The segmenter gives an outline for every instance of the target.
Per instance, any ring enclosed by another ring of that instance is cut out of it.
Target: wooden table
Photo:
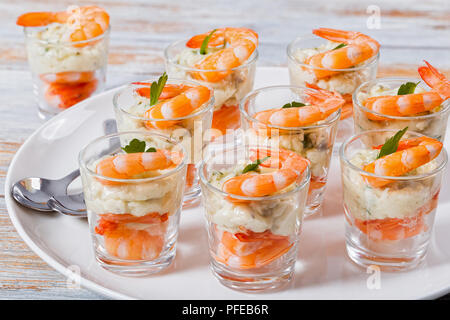
[[[450,0],[432,0],[334,1],[316,0],[310,1],[288,0],[284,1],[262,0],[233,1],[229,0],[207,1],[189,1],[103,0],[95,2],[110,12],[112,28],[107,79],[107,87],[112,88],[131,80],[144,79],[163,71],[163,49],[174,40],[223,26],[245,26],[256,30],[260,36],[260,50],[259,66],[275,65],[286,66],[286,45],[297,36],[310,33],[313,28],[325,26],[364,32],[378,40],[382,45],[379,75],[416,75],[417,66],[427,59],[450,77]],[[26,246],[16,232],[9,219],[4,200],[4,183],[9,164],[18,148],[32,132],[42,124],[37,116],[25,51],[22,30],[14,24],[19,14],[29,11],[63,10],[72,1],[38,1],[26,0],[16,1],[0,0],[0,240],[0,299],[100,299],[105,298],[85,289],[67,289],[65,277],[53,270]],[[79,5],[92,4],[90,0],[77,1]],[[378,9],[380,13],[379,30],[376,18]]]

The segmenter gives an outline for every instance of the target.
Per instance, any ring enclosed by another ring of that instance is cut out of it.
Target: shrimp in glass
[[[290,280],[295,262],[297,244],[304,212],[310,176],[308,160],[291,151],[273,148],[239,146],[216,154],[201,165],[200,172],[202,191],[207,221],[212,270],[222,284],[239,290],[256,291],[279,287]]]
[[[40,117],[46,119],[102,90],[104,86],[107,60],[109,28],[109,14],[103,9],[96,6],[70,6],[66,11],[56,12],[31,12],[23,14],[17,18],[17,25],[24,27],[28,58],[33,77],[34,90],[38,103]]]
[[[444,169],[447,162],[447,156],[441,142],[414,132],[404,130],[397,132],[387,129],[367,131],[354,136],[345,143],[340,149],[345,217],[347,250],[351,259],[359,265],[366,266],[377,263],[384,270],[403,270],[415,267],[424,259],[432,231]],[[374,135],[387,141],[382,145],[372,145]]]
[[[157,272],[167,267],[175,258],[179,223],[186,176],[187,154],[181,145],[168,137],[154,133],[130,131],[98,138],[86,146],[81,152],[79,157],[84,196],[96,258],[102,267],[123,275],[145,275]],[[105,155],[105,150],[111,150],[111,143],[121,142],[121,147]]]

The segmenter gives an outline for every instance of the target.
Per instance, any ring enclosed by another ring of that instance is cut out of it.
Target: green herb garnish
[[[382,157],[393,153],[397,151],[399,142],[402,137],[406,131],[407,131],[408,127],[403,128],[405,129],[400,130],[393,136],[386,141],[381,148],[377,158],[378,159]]]
[[[398,90],[397,95],[401,95],[412,94],[414,93],[416,87],[420,82],[415,83],[411,82],[407,82],[407,83],[401,85],[399,89]]]
[[[262,159],[259,159],[252,163],[247,165],[243,170],[242,173],[246,173],[252,171],[257,171],[259,167],[260,164],[267,160],[267,159],[271,157],[269,156],[266,157]]]
[[[344,43],[342,43],[340,44],[333,49],[331,50],[336,50],[344,47],[348,45]]]
[[[167,81],[168,77],[165,71],[162,76],[159,78],[157,82],[153,82],[151,85],[150,90],[150,106],[152,106],[158,103],[159,98]]]
[[[286,104],[282,106],[282,108],[286,108],[301,107],[305,106],[305,104],[304,103],[292,101],[291,103],[286,103]]]
[[[217,29],[213,29],[208,36],[206,36],[201,45],[200,50],[200,54],[205,55],[207,52],[207,47],[211,37],[213,34]]]
[[[131,140],[129,144],[121,149],[127,153],[131,153],[150,152],[154,152],[158,151],[155,149],[157,148],[151,147],[146,150],[145,151],[146,143],[147,142],[134,138],[136,139]]]

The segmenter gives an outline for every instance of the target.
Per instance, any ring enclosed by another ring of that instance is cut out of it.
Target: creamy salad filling
[[[253,201],[246,203],[237,203],[228,201],[224,196],[215,192],[210,192],[204,204],[206,211],[208,220],[216,225],[221,229],[233,233],[242,232],[242,228],[258,233],[270,230],[272,234],[287,236],[295,234],[297,226],[297,220],[302,214],[302,208],[297,207],[298,199],[298,193],[293,195],[272,200],[257,201]],[[225,181],[240,174],[247,163],[243,163],[223,171],[214,171],[211,175],[209,181],[213,186],[221,190]],[[284,193],[292,190],[296,187],[295,183],[276,193],[277,194]],[[271,172],[275,169],[260,167],[261,173]]]
[[[84,189],[86,205],[89,210],[98,214],[108,213],[119,214],[131,214],[138,217],[144,216],[150,213],[158,213],[162,215],[166,213],[170,215],[175,213],[180,202],[178,198],[182,196],[177,194],[178,186],[179,182],[176,175],[171,176],[153,181],[115,185],[106,185],[101,183],[97,178],[90,175],[85,175],[87,180],[86,184],[88,187]],[[170,169],[165,170],[158,170],[141,175],[140,178],[160,176],[170,171]],[[89,166],[90,170],[94,171],[98,163],[106,157],[103,157],[94,162]]]
[[[312,177],[317,178],[322,178],[326,177],[332,152],[332,146],[329,142],[329,129],[325,128],[321,128],[315,129],[310,132],[300,131],[296,131],[295,133],[283,135],[282,133],[278,136],[272,137],[265,135],[265,130],[259,131],[252,128],[246,129],[246,137],[249,145],[260,145],[270,147],[277,147],[293,151],[307,159],[311,162],[310,168]]]
[[[27,48],[28,60],[32,71],[38,74],[63,72],[72,71],[93,71],[105,67],[107,62],[107,42],[106,37],[83,47],[77,47],[67,43],[71,30],[66,24],[51,23],[42,30],[32,31],[27,30]]]
[[[169,76],[175,78],[192,80],[210,86],[214,90],[215,104],[214,110],[220,109],[223,105],[230,106],[238,105],[240,100],[252,89],[254,76],[254,65],[246,68],[239,68],[233,71],[227,76],[219,82],[207,82],[199,80],[193,77],[187,69],[180,68],[173,64],[169,63],[167,66]],[[186,48],[176,55],[173,61],[173,63],[186,67],[192,68],[199,62],[209,55],[220,49],[208,48],[207,54],[205,55],[200,54],[199,49],[194,49]]]
[[[358,70],[342,72],[323,79],[317,79],[314,73],[310,69],[289,61],[289,67],[291,82],[296,85],[304,86],[307,83],[314,84],[323,89],[331,91],[335,91],[343,95],[348,94],[352,94],[360,84],[371,79],[373,71],[369,68],[363,68]],[[340,43],[328,41],[316,48],[299,48],[294,51],[293,56],[298,63],[304,64],[308,58],[317,54],[331,50],[337,47]],[[368,62],[363,62],[353,67],[360,67]],[[372,77],[376,77],[374,73]]]
[[[400,219],[417,215],[419,210],[429,202],[437,192],[435,184],[429,179],[410,181],[412,182],[395,182],[385,187],[379,188],[373,187],[364,180],[361,174],[353,170],[346,169],[343,173],[344,197],[344,201],[349,211],[353,217],[362,220],[370,220],[390,218],[400,218]],[[366,165],[376,160],[379,150],[362,149],[355,152],[349,162],[361,169]],[[438,165],[436,159],[407,173],[405,176],[410,176],[426,174],[436,169]]]

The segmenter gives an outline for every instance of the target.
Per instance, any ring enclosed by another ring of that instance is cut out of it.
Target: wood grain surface
[[[172,41],[218,27],[229,26],[244,26],[256,30],[260,37],[258,66],[286,66],[286,45],[297,36],[308,34],[316,27],[330,27],[364,32],[378,40],[382,46],[379,76],[416,76],[417,67],[425,58],[450,77],[450,0],[436,0],[329,1],[321,0],[308,1],[298,0],[239,0],[199,1],[173,0],[157,1],[133,0],[74,1],[40,0],[0,0],[0,299],[103,299],[103,297],[85,289],[71,289],[67,287],[65,277],[52,269],[29,249],[16,232],[9,219],[4,202],[4,183],[9,164],[18,148],[32,132],[42,124],[37,116],[30,75],[27,63],[22,29],[15,25],[16,16],[28,11],[52,11],[63,10],[70,4],[96,4],[103,7],[110,13],[112,29],[107,77],[107,89],[130,81],[149,77],[163,71],[163,49]],[[373,28],[374,14],[380,10],[379,28]]]

